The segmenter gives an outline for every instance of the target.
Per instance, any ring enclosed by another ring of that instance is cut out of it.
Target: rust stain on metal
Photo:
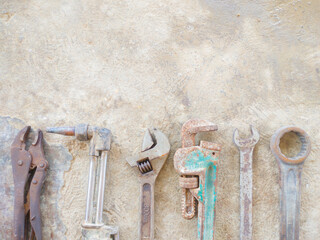
[[[142,151],[135,156],[127,158],[127,162],[133,167],[137,167],[139,171],[140,189],[140,212],[139,235],[140,240],[154,240],[154,189],[155,181],[169,154],[170,148],[170,144],[168,138],[162,132],[155,128],[152,129],[147,130],[145,134],[142,146]]]
[[[238,148],[240,152],[240,240],[252,240],[252,173],[253,175],[252,168],[252,159],[253,151],[255,146],[259,140],[259,134],[257,130],[251,125],[251,137],[245,139],[239,138],[239,133],[236,128],[234,132],[233,140],[235,144]]]
[[[198,132],[214,131],[218,129],[217,125],[205,120],[194,119],[186,122],[182,127],[182,148],[177,150],[174,156],[174,165],[176,170],[180,176],[179,182],[182,189],[182,197],[181,201],[182,207],[182,216],[187,219],[190,219],[194,217],[196,212],[196,202],[198,202],[198,229],[197,238],[200,240],[207,240],[214,239],[215,206],[217,198],[217,179],[218,161],[221,148],[219,144],[203,141],[200,142],[200,146],[196,146],[195,141],[195,137]]]
[[[280,171],[280,186],[281,190],[280,195],[280,240],[299,240],[299,228],[300,206],[301,184],[301,176],[304,162],[311,150],[311,143],[308,134],[303,129],[293,126],[286,126],[278,129],[272,137],[270,143],[271,150],[276,158]],[[297,134],[302,144],[300,151],[294,158],[286,157],[281,151],[279,146],[281,138],[287,133],[292,132]]]
[[[43,147],[43,136],[42,131],[38,130],[34,140],[28,151],[26,148],[26,143],[31,127],[26,125],[16,136],[11,146],[11,159],[14,182],[14,225],[13,238],[17,240],[33,238],[34,237],[38,240],[42,240],[42,224],[40,210],[40,193],[47,173],[48,163],[45,158]],[[28,220],[25,219],[30,217],[31,225],[31,234],[29,237]]]

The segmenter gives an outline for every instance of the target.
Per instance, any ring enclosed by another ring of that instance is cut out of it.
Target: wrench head
[[[278,161],[279,162],[281,161],[287,164],[291,164],[293,165],[298,164],[302,164],[306,158],[307,158],[310,153],[311,149],[311,144],[310,139],[307,133],[302,129],[298,127],[294,126],[286,126],[277,130],[272,137],[270,143],[270,147],[272,152]],[[300,152],[295,157],[291,157],[291,158],[286,156],[282,153],[279,144],[280,146],[280,141],[283,136],[289,132],[293,132],[297,134],[302,144]]]
[[[181,132],[182,148],[187,147],[195,146],[195,137],[197,133],[202,132],[214,131],[218,130],[218,126],[215,124],[209,121],[200,119],[193,119],[189,120],[183,124]]]
[[[236,129],[234,130],[233,139],[235,145],[239,148],[246,148],[255,146],[256,144],[259,140],[260,136],[256,128],[251,125],[250,124],[251,136],[248,138],[240,138],[239,134],[238,129]]]
[[[156,128],[151,128],[146,131],[143,142],[142,147],[142,151],[136,155],[132,157],[127,158],[127,162],[129,163],[131,167],[138,167],[138,168],[142,174],[146,173],[151,172],[158,174],[162,167],[169,154],[170,148],[170,144],[168,138],[161,131]]]

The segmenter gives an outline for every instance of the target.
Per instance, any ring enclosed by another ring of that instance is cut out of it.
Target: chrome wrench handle
[[[289,126],[278,129],[271,139],[270,146],[273,153],[277,160],[280,171],[280,186],[281,190],[280,195],[280,240],[299,240],[299,228],[300,206],[301,180],[301,176],[304,162],[311,150],[311,143],[308,134],[303,129],[293,126]],[[293,158],[286,157],[281,151],[279,146],[281,138],[288,132],[293,132],[297,134],[302,144],[300,152]]]

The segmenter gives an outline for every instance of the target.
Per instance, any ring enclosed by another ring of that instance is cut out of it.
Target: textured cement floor
[[[199,137],[223,145],[220,161],[215,240],[239,239],[239,152],[232,142],[233,129],[238,127],[242,136],[248,135],[250,124],[254,124],[262,136],[254,152],[253,226],[255,240],[273,240],[279,238],[279,174],[277,165],[269,147],[270,136],[281,126],[294,124],[301,127],[309,133],[312,143],[312,151],[305,164],[302,177],[301,227],[300,240],[314,240],[320,237],[319,142],[320,96],[320,2],[316,0],[252,1],[158,0],[124,1],[82,0],[30,1],[0,0],[0,130],[1,172],[0,181],[1,197],[0,206],[0,239],[11,239],[13,200],[13,184],[10,161],[10,144],[17,131],[27,124],[37,128],[85,123],[109,128],[113,133],[113,141],[108,164],[104,211],[108,218],[106,223],[120,227],[120,238],[126,240],[137,240],[138,204],[139,185],[135,172],[127,164],[125,158],[139,152],[145,128],[156,126],[169,136],[172,147],[171,153],[156,183],[155,236],[157,240],[196,240],[196,219],[189,221],[182,219],[180,212],[180,189],[178,185],[178,176],[173,167],[173,157],[175,150],[181,146],[180,133],[182,123],[191,118],[203,118],[218,124],[219,130],[211,134],[204,134]],[[44,239],[81,239],[80,225],[84,217],[88,162],[88,145],[67,137],[46,134],[46,153],[50,166],[42,201]]]

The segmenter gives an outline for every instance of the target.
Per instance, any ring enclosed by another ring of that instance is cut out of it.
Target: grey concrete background
[[[180,192],[177,175],[173,167],[173,154],[180,145],[180,130],[183,123],[190,118],[202,118],[217,123],[220,131],[199,136],[223,145],[220,163],[216,226],[215,236],[217,240],[239,239],[239,152],[232,142],[233,129],[237,127],[244,136],[249,132],[248,124],[254,124],[260,133],[261,139],[254,152],[254,192],[253,199],[254,239],[274,240],[279,238],[279,201],[278,168],[269,148],[270,137],[281,126],[292,124],[302,127],[309,133],[313,146],[303,171],[300,240],[320,239],[320,231],[319,148],[320,60],[320,2],[316,0],[256,1],[152,0],[134,1],[71,0],[41,1],[0,0],[0,94],[1,136],[1,192],[0,215],[2,219],[0,227],[0,239],[10,239],[13,188],[9,149],[14,134],[26,124],[43,129],[47,126],[74,125],[82,122],[109,128],[113,133],[112,149],[109,160],[104,210],[108,218],[106,223],[119,226],[121,239],[132,240],[137,238],[139,184],[135,173],[126,163],[125,158],[139,151],[145,128],[156,126],[168,136],[172,145],[171,153],[156,183],[155,237],[159,240],[170,239],[191,240],[196,238],[196,219],[189,221],[183,219],[180,214]],[[81,235],[80,225],[84,215],[88,163],[87,159],[88,145],[67,137],[45,134],[47,156],[51,166],[42,199],[44,239],[79,239]]]

